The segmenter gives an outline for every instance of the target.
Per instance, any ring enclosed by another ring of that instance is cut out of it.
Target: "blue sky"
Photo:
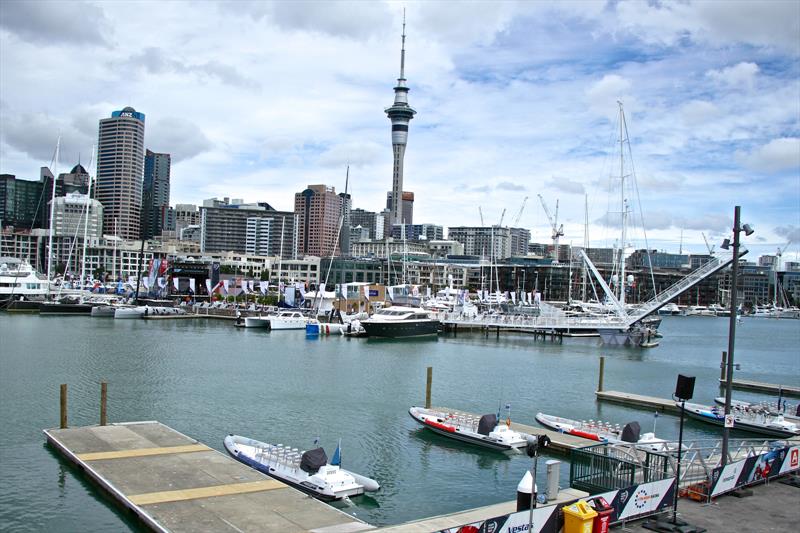
[[[758,231],[746,241],[756,256],[792,241],[783,259],[795,257],[800,249],[800,3],[794,1],[728,2],[234,2],[10,2],[0,8],[0,172],[36,179],[39,167],[49,163],[59,132],[62,136],[61,170],[88,159],[100,119],[129,104],[147,115],[145,143],[150,150],[173,153],[172,202],[197,203],[214,196],[268,202],[280,209],[292,209],[294,193],[315,182],[342,188],[349,161],[354,206],[379,210],[391,183],[390,125],[382,109],[391,105],[398,69],[402,8],[407,11],[407,75],[411,104],[419,112],[411,124],[405,164],[405,189],[416,192],[415,222],[461,225],[479,224],[478,205],[488,222],[512,221],[528,196],[518,225],[532,229],[534,241],[548,242],[550,231],[537,194],[554,210],[557,199],[566,242],[583,243],[586,193],[589,198],[590,237],[594,245],[612,245],[619,230],[602,224],[609,209],[618,211],[618,193],[608,188],[620,171],[614,145],[618,135],[618,99],[624,103],[639,194],[627,194],[637,219],[627,244],[655,248],[678,252],[682,233],[684,250],[704,251],[702,232],[715,244],[730,232],[734,204]]]

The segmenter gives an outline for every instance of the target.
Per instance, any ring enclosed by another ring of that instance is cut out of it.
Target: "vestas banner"
[[[758,483],[788,472],[800,470],[800,446],[787,446],[785,447],[777,447],[764,453],[731,463],[723,467],[716,468],[712,471],[710,483],[710,497],[714,497],[747,485]]]

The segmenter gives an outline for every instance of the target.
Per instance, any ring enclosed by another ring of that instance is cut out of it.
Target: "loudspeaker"
[[[693,376],[686,376],[679,374],[677,380],[675,395],[678,398],[682,400],[690,400],[693,396],[694,387],[696,378]]]

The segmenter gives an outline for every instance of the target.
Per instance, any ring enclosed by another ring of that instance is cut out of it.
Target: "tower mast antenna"
[[[406,22],[405,7],[403,10],[402,36],[401,55],[400,76],[399,80],[405,80],[404,74],[405,52],[405,40],[406,36],[405,32]]]

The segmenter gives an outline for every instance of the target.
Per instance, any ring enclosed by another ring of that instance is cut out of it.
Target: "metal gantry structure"
[[[559,237],[564,235],[564,231],[563,224],[558,225],[558,199],[556,200],[555,215],[552,216],[541,194],[538,194],[538,196],[544,211],[550,223],[552,230],[553,252],[552,251],[554,262],[558,262],[558,247]]]

